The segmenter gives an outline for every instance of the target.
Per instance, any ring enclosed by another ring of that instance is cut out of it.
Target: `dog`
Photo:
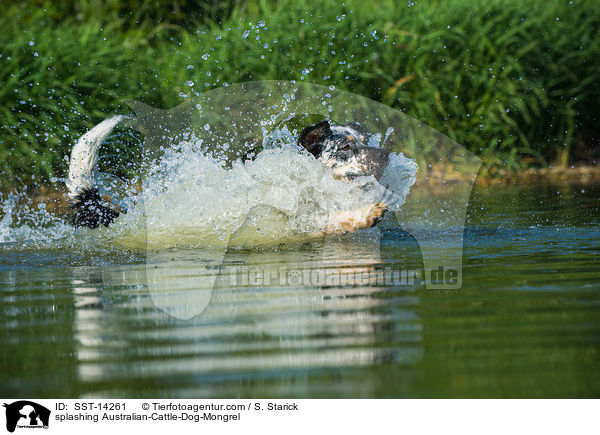
[[[304,128],[298,138],[298,145],[315,158],[331,168],[334,178],[349,181],[361,176],[374,176],[377,180],[381,177],[389,161],[389,154],[385,149],[367,146],[368,134],[359,124],[333,125],[328,119]],[[73,213],[73,222],[76,227],[86,227],[94,229],[101,225],[107,227],[121,214],[108,200],[100,196],[95,180],[95,169],[100,146],[118,124],[131,117],[118,115],[105,120],[91,129],[81,137],[72,149],[68,178],[66,183]],[[388,208],[382,201],[354,210],[339,211],[330,216],[323,227],[323,234],[341,234],[372,227],[382,220]]]

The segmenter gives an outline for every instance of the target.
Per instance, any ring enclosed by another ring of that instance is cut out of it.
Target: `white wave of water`
[[[33,246],[50,246],[55,244],[59,240],[64,240],[70,238],[75,235],[76,231],[70,224],[48,212],[43,202],[34,207],[27,203],[21,206],[20,201],[24,195],[8,195],[0,205],[2,216],[0,220],[0,243],[7,244],[12,244],[18,247],[22,245]]]

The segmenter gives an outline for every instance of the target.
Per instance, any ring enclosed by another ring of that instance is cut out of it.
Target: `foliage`
[[[220,2],[123,0],[71,2],[36,1],[15,6],[7,3],[0,21],[4,35],[0,40],[0,114],[3,120],[0,130],[0,183],[6,189],[16,180],[47,179],[65,174],[65,159],[76,136],[108,115],[128,111],[121,102],[132,98],[157,107],[172,107],[189,96],[227,83],[261,79],[300,80],[337,87],[389,104],[441,131],[483,158],[486,166],[514,168],[591,158],[598,141],[600,61],[600,10],[593,1],[532,0],[524,4],[506,0],[493,0],[476,5],[466,0],[411,2],[347,0],[344,4],[286,0],[276,3],[265,0]]]

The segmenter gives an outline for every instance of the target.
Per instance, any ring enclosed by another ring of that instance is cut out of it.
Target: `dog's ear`
[[[330,126],[329,121],[326,120],[314,125],[307,127],[302,131],[298,140],[299,145],[303,147],[311,154],[317,157],[322,153],[322,143],[326,137],[330,132]]]

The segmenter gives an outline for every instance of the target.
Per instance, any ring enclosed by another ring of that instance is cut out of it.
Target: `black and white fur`
[[[326,120],[315,125],[304,128],[298,140],[299,144],[305,148],[311,154],[331,168],[336,179],[351,180],[359,176],[372,175],[379,180],[388,163],[389,153],[384,149],[367,146],[367,133],[360,125],[355,123],[344,126],[333,126]]]
[[[324,121],[306,128],[300,134],[298,144],[315,157],[332,169],[334,178],[348,180],[361,176],[372,175],[376,178],[380,177],[388,164],[389,153],[383,149],[367,146],[367,133],[357,123],[344,126],[331,125],[329,121]],[[67,184],[68,192],[74,214],[74,224],[94,229],[101,225],[108,227],[120,214],[112,205],[100,196],[95,180],[95,168],[100,146],[117,125],[130,117],[117,115],[105,120],[90,130],[80,138],[72,150]],[[375,203],[359,209],[339,212],[331,216],[325,226],[324,233],[329,234],[339,234],[373,226],[380,222],[388,207],[383,203]]]
[[[91,129],[81,137],[73,148],[71,154],[68,178],[66,184],[74,215],[73,219],[75,226],[84,226],[94,229],[101,224],[107,227],[119,216],[119,212],[115,210],[105,201],[101,198],[96,185],[95,169],[100,146],[118,124],[129,117],[118,115],[105,120]]]

